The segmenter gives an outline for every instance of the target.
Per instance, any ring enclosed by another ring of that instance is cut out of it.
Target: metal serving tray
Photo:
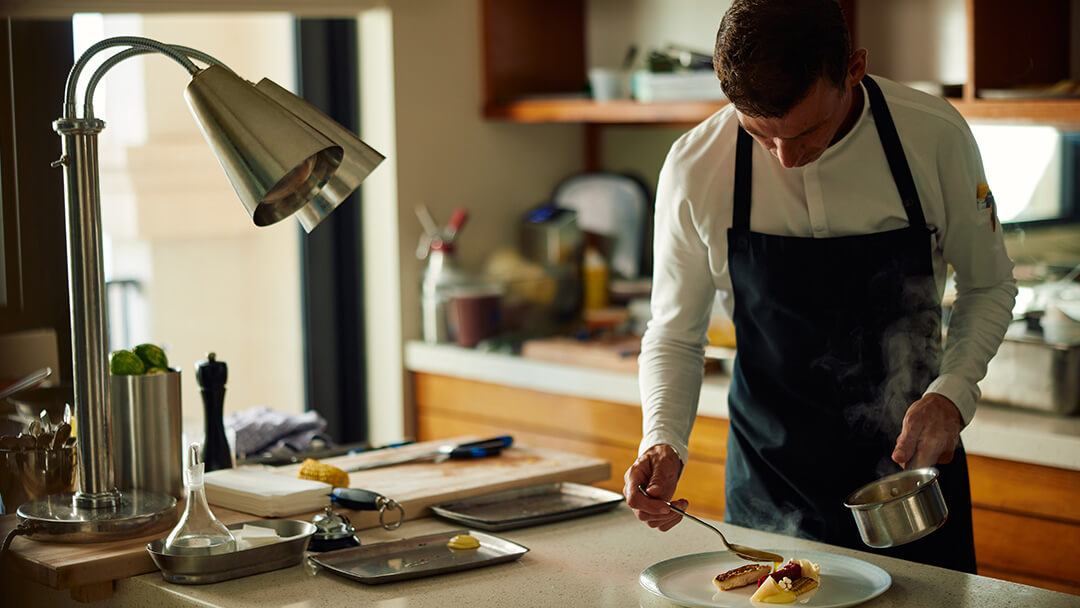
[[[621,494],[586,485],[568,482],[556,482],[481,495],[458,501],[431,506],[432,510],[438,515],[469,526],[494,531],[501,531],[578,517],[603,511],[613,508],[624,499]]]
[[[206,556],[177,556],[163,553],[165,538],[154,540],[147,545],[147,549],[166,581],[183,584],[205,584],[223,581],[287,567],[301,563],[309,541],[316,528],[312,523],[296,520],[255,520],[227,526],[232,531],[241,530],[245,524],[274,529],[282,540],[230,553]]]
[[[446,532],[352,548],[341,549],[311,556],[310,560],[319,566],[345,577],[367,584],[375,584],[422,577],[480,567],[515,560],[530,550],[526,547],[497,536],[470,530],[454,530]],[[468,533],[481,543],[477,549],[454,550],[447,547],[447,542],[454,536]]]

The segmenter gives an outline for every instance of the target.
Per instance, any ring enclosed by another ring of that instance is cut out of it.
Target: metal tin
[[[116,486],[122,490],[135,489],[156,491],[178,498],[182,498],[182,442],[181,373],[178,368],[172,368],[166,373],[139,375],[110,375],[110,406],[113,425],[113,452]]]
[[[44,497],[53,494],[73,491],[75,479],[75,449],[72,444],[66,447],[52,448],[38,448],[26,450],[10,449],[0,449],[0,494],[7,512],[15,512],[19,506],[30,500]]]
[[[586,485],[568,482],[556,482],[486,494],[429,507],[438,515],[472,527],[495,531],[506,530],[562,520],[600,512],[613,508],[624,500],[621,494]]]
[[[485,566],[515,560],[528,552],[528,548],[497,536],[470,530],[452,530],[446,532],[352,548],[342,549],[313,556],[309,559],[317,565],[347,578],[368,584],[375,584],[423,577]],[[446,545],[453,536],[467,533],[479,541],[480,545],[477,549],[457,550],[451,549]]]
[[[274,529],[281,538],[279,541],[226,554],[203,556],[176,556],[163,553],[165,538],[154,540],[147,545],[147,550],[166,581],[181,584],[203,584],[219,582],[292,566],[301,563],[310,538],[317,529],[312,523],[296,520],[254,520],[228,526],[231,531],[241,530],[245,524]]]
[[[907,470],[881,478],[858,489],[845,500],[845,506],[851,510],[864,543],[870,547],[881,548],[903,545],[928,535],[943,525],[948,518],[948,511],[938,481],[939,472],[934,466],[919,469]]]
[[[1047,343],[1041,336],[1011,332],[1000,346],[994,358],[989,362],[986,376],[979,383],[983,401],[1049,412],[1062,415],[1072,415],[1080,411],[1080,345]]]

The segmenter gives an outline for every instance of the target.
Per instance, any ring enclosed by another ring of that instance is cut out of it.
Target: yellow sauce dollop
[[[478,540],[470,535],[466,534],[453,536],[447,543],[447,547],[451,549],[460,550],[477,549],[480,545]]]

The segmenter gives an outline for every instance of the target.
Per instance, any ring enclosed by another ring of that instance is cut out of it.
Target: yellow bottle
[[[595,248],[589,247],[585,249],[584,260],[584,309],[589,312],[606,308],[609,303],[609,269],[607,261]]]

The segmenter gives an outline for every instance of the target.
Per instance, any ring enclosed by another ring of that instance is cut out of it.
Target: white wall
[[[862,0],[856,4],[856,45],[868,49],[868,67],[870,72],[898,81],[930,81],[948,84],[958,84],[966,82],[967,56],[967,30],[964,0],[910,0],[896,1]]]
[[[388,2],[389,13],[367,23],[377,29],[391,22],[392,55],[393,75],[393,116],[395,136],[393,144],[396,185],[378,184],[377,179],[388,167],[379,167],[368,182],[376,182],[376,192],[365,191],[365,237],[378,241],[365,243],[369,320],[368,326],[369,392],[373,441],[393,440],[408,432],[400,399],[412,403],[404,385],[401,343],[420,336],[418,291],[423,264],[414,257],[420,229],[413,210],[416,203],[426,204],[439,222],[446,222],[455,206],[466,206],[472,215],[459,240],[458,259],[463,266],[477,269],[493,249],[514,244],[515,225],[524,211],[545,199],[559,179],[582,168],[582,127],[575,125],[522,125],[485,121],[481,116],[479,0],[406,1]],[[365,106],[365,138],[380,151],[380,134],[368,133],[367,120],[380,120]],[[399,301],[400,326],[394,327],[396,313],[376,300]],[[399,276],[376,265],[391,263],[400,261]]]

